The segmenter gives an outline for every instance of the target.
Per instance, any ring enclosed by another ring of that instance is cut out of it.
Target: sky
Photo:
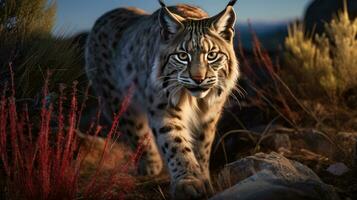
[[[57,34],[63,34],[67,35],[89,30],[93,25],[96,19],[106,12],[119,7],[132,6],[140,8],[150,13],[158,9],[159,7],[157,0],[57,0],[57,4],[58,8],[57,12],[56,25],[54,32]],[[253,23],[272,23],[281,22],[302,17],[305,9],[311,0],[238,0],[237,4],[234,7],[238,17],[238,23],[246,23],[248,19]],[[164,2],[168,5],[173,5],[179,3],[186,3],[199,6],[205,10],[211,15],[213,15],[221,11],[230,0],[165,0]]]

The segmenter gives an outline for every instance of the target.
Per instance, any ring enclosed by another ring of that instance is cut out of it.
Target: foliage
[[[41,32],[50,33],[52,29],[56,12],[56,5],[54,1],[49,2],[46,0],[2,0],[0,3],[0,31],[2,32],[6,31],[7,32],[22,34],[28,34],[32,32]]]
[[[20,110],[16,104],[15,91],[13,84],[9,92],[10,96],[6,96],[6,88],[0,98],[0,166],[1,184],[4,184],[0,192],[7,199],[41,199],[45,200],[52,199],[105,199],[122,198],[124,194],[133,189],[133,181],[126,176],[129,168],[135,166],[145,144],[140,145],[135,153],[123,166],[116,166],[105,178],[101,178],[103,163],[111,152],[109,147],[113,145],[111,138],[119,137],[117,129],[119,119],[128,107],[131,97],[131,91],[123,101],[119,111],[115,116],[113,123],[105,140],[104,147],[92,174],[82,179],[81,172],[83,162],[88,154],[82,152],[77,130],[84,104],[78,107],[76,86],[74,83],[72,95],[69,99],[70,107],[62,106],[66,100],[63,92],[64,88],[60,88],[60,96],[58,100],[58,110],[54,108],[53,103],[46,98],[49,94],[47,77],[43,91],[42,106],[40,110],[40,120],[36,121],[26,105]],[[88,133],[98,136],[102,129],[95,118]]]
[[[0,47],[0,59],[2,67],[0,71],[0,76],[3,77],[2,81],[9,80],[9,75],[6,69],[10,62],[15,66],[15,80],[18,84],[17,85],[18,97],[32,97],[40,93],[41,87],[46,75],[46,70],[50,69],[53,74],[51,82],[51,86],[55,86],[55,83],[64,83],[68,85],[75,80],[80,78],[84,74],[80,64],[79,55],[80,57],[79,49],[69,41],[65,41],[61,39],[48,36],[45,37],[29,38],[18,45],[13,44],[15,43],[10,40],[1,41],[4,45]]]
[[[49,69],[53,73],[50,86],[56,86],[52,83],[65,83],[69,85],[75,80],[84,75],[81,60],[81,53],[74,41],[52,36],[52,32],[56,10],[56,5],[54,1],[49,2],[45,0],[1,0],[0,6],[0,85],[10,78],[7,68],[9,63],[13,63],[15,75],[15,80],[17,83],[17,97],[26,98],[35,96],[39,94],[45,77],[45,72]]]
[[[285,55],[286,67],[285,72],[282,77],[288,82],[290,87],[295,89],[302,98],[309,99],[328,99],[336,104],[336,100],[340,99],[342,94],[348,90],[357,86],[357,55],[357,19],[350,20],[346,9],[335,16],[331,22],[325,24],[325,33],[321,35],[316,34],[313,36],[306,35],[303,25],[299,24],[293,24],[289,29],[289,34],[285,41],[286,50]],[[322,98],[326,96],[330,98]]]

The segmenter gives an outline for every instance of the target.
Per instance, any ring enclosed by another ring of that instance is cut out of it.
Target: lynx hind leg
[[[142,113],[135,109],[131,107],[127,111],[122,118],[121,121],[122,130],[124,131],[124,135],[130,142],[134,150],[135,149],[139,148],[139,145],[144,145],[142,155],[139,161],[138,168],[138,173],[141,175],[147,175],[151,176],[154,175],[158,175],[161,171],[163,167],[163,163],[155,141],[155,139],[149,126],[147,117],[145,113]]]
[[[158,175],[161,171],[163,166],[159,151],[158,150],[151,130],[148,124],[148,120],[146,114],[132,105],[138,105],[134,102],[135,100],[135,94],[124,114],[121,116],[119,129],[124,133],[123,136],[130,142],[133,149],[137,149],[140,144],[144,142],[145,147],[141,158],[139,162],[139,167],[138,171],[140,175]],[[114,113],[118,113],[123,103],[123,99],[121,94],[126,94],[117,88],[114,89],[106,86],[106,84],[101,84],[101,98],[102,96],[101,107],[105,110],[103,110],[106,117],[109,121],[113,120]],[[148,143],[143,140],[149,139]]]

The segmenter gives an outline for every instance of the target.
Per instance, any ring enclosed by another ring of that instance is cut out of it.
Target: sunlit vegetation
[[[332,21],[325,24],[325,32],[321,35],[311,33],[307,35],[302,24],[293,24],[289,29],[289,35],[285,41],[285,45],[286,49],[285,54],[286,67],[284,76],[290,87],[294,89],[302,98],[320,100],[329,103],[340,103],[344,100],[343,95],[349,90],[357,87],[357,25],[357,19],[353,20],[350,19],[346,9],[343,11],[339,12],[338,16],[335,16]]]
[[[4,84],[8,79],[8,66],[11,62],[14,66],[15,78],[17,85],[17,96],[24,98],[34,97],[41,90],[42,84],[45,79],[47,69],[51,69],[53,75],[50,83],[63,83],[70,84],[75,80],[79,80],[83,72],[80,62],[81,53],[75,43],[69,39],[53,36],[51,31],[53,30],[56,11],[56,3],[53,1],[49,2],[46,0],[0,0],[0,84]],[[51,88],[57,85],[51,84]]]

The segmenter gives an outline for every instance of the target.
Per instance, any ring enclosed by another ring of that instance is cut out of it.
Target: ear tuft
[[[228,4],[227,6],[234,6],[237,1],[238,0],[231,0]]]
[[[160,7],[166,7],[165,2],[164,4],[163,0],[158,0],[160,5],[162,6]]]

